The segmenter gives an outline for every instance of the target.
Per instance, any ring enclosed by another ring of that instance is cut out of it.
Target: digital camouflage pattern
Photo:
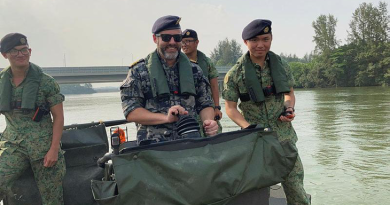
[[[206,57],[205,59],[207,63],[208,67],[208,76],[205,76],[209,79],[208,80],[214,79],[212,78],[216,78],[220,75],[219,74],[216,68],[209,57],[205,56]],[[198,61],[200,60],[199,58]],[[200,52],[199,50],[198,52]]]
[[[45,115],[39,123],[32,120],[34,114],[34,110],[27,110],[13,109],[12,111],[0,113],[5,115],[6,123],[6,128],[0,138],[0,192],[4,192],[8,189],[12,182],[22,174],[24,169],[31,165],[43,200],[47,200],[42,204],[62,204],[62,180],[65,174],[65,164],[62,150],[60,150],[58,161],[54,167],[50,168],[43,168],[43,158],[50,149],[52,138],[52,122],[51,115]],[[43,73],[37,95],[37,105],[46,105],[51,107],[64,101],[64,97],[60,92],[59,85],[55,82],[53,78]],[[11,82],[13,87],[12,94],[12,101],[21,100],[23,91],[24,81],[17,87]]]
[[[202,55],[197,54],[198,58],[201,56],[204,56],[205,58],[204,60],[208,63],[207,64],[208,76],[205,76],[209,81],[214,78],[218,78],[219,74],[216,68],[209,57],[205,56],[204,54]],[[218,126],[218,130],[217,134],[222,133],[222,126],[219,120],[217,122]],[[197,120],[200,126],[202,128],[203,123],[201,120],[199,115],[197,115]],[[200,134],[204,137],[207,135],[203,132],[205,131],[202,129],[201,130]],[[198,61],[203,60],[203,59],[198,59]],[[198,50],[197,53],[202,52]],[[200,65],[198,64],[198,66],[202,66]],[[203,67],[202,69],[204,69]]]
[[[203,76],[201,68],[193,63],[193,66],[197,68],[197,72],[194,75],[195,86],[196,92],[196,96],[187,96],[171,94],[165,98],[160,99],[157,97],[148,99],[145,96],[146,93],[151,92],[151,85],[148,70],[144,61],[141,61],[130,68],[128,75],[121,86],[121,93],[122,107],[125,117],[134,110],[141,107],[146,109],[154,113],[160,113],[167,114],[169,108],[175,105],[179,105],[186,109],[189,113],[189,115],[195,116],[197,114],[203,109],[207,107],[213,107],[213,102],[211,96],[210,86],[208,80]],[[169,140],[173,130],[173,124],[152,125],[146,126],[147,125],[136,124],[138,129],[137,136],[137,140],[141,141],[145,139],[155,139],[158,141]],[[174,88],[179,88],[179,73],[178,62],[171,69],[161,60],[170,90],[178,90]]]
[[[251,124],[258,124],[263,127],[269,127],[276,131],[280,142],[287,140],[292,140],[295,144],[297,141],[297,136],[291,122],[283,122],[278,120],[279,117],[284,110],[284,94],[277,94],[266,97],[264,102],[257,103],[250,100],[245,102],[239,102],[238,106],[246,121]],[[309,200],[303,187],[303,182],[304,172],[302,163],[298,155],[298,159],[293,170],[289,175],[288,179],[282,184],[285,191],[288,203],[296,205],[301,204],[310,204]],[[245,76],[244,69],[241,64],[237,64],[229,70],[224,79],[224,88],[221,96],[226,100],[230,101],[237,102],[241,93],[248,93],[244,80]],[[268,58],[263,69],[258,64],[254,64],[257,76],[260,79],[262,88],[273,85],[270,68],[267,62]],[[287,76],[289,88],[294,86],[294,80],[287,62],[281,61],[284,66]],[[244,56],[249,59],[249,52]]]

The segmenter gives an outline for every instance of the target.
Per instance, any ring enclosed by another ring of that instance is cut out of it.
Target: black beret
[[[27,38],[25,35],[18,33],[9,33],[2,38],[0,44],[0,52],[3,53],[7,52],[16,46],[23,45],[28,45]]]
[[[152,28],[152,33],[157,34],[162,31],[166,30],[181,29],[180,24],[179,25],[181,18],[179,18],[181,17],[168,15],[169,16],[164,16],[157,19]]]
[[[269,20],[260,19],[256,19],[250,23],[243,29],[242,36],[243,40],[247,40],[255,37],[259,35],[261,35],[271,33],[271,26],[272,22]]]
[[[198,39],[198,37],[196,31],[195,31],[191,29],[187,29],[183,31],[182,34],[182,38],[191,38]]]

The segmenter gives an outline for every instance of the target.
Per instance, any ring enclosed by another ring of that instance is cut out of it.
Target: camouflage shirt
[[[121,87],[121,93],[122,107],[125,117],[134,110],[141,107],[146,109],[151,112],[167,114],[169,108],[175,105],[179,105],[183,107],[188,111],[190,115],[194,116],[206,107],[213,107],[213,102],[211,96],[211,90],[208,80],[203,75],[201,68],[195,64],[191,64],[196,68],[197,72],[193,75],[195,83],[196,96],[187,96],[171,94],[167,97],[162,99],[154,98],[148,98],[146,94],[152,91],[148,69],[144,61],[140,61],[140,62],[131,67],[126,78]],[[150,125],[146,125],[136,124],[138,129],[137,136],[138,141],[146,139],[168,140],[172,133],[173,128],[172,124]],[[170,90],[173,90],[173,87],[179,87],[179,73],[178,62],[171,69],[161,60]]]
[[[282,122],[277,119],[284,110],[284,94],[277,94],[266,97],[264,102],[257,103],[250,100],[245,102],[240,102],[238,106],[246,121],[251,124],[259,124],[264,127],[269,127],[278,132],[280,142],[286,139],[290,139],[296,142],[297,138],[295,131],[292,126],[291,122]],[[238,102],[241,93],[248,93],[244,80],[245,76],[243,65],[238,65],[230,69],[226,75],[224,81],[224,89],[221,96],[226,100],[236,102]],[[256,69],[257,78],[260,79],[262,88],[273,85],[273,81],[271,76],[271,72],[267,58],[264,66],[262,69],[258,64],[252,63]],[[282,61],[282,63],[287,75],[289,88],[294,86],[294,80],[287,62]],[[248,52],[245,57],[250,59]]]
[[[206,63],[207,61],[208,71],[208,80],[210,80],[214,78],[216,78],[220,75],[219,74],[216,68],[209,57],[205,56],[201,51],[196,51],[202,53],[205,58]],[[201,55],[198,54],[198,59]],[[202,59],[199,59],[197,60],[199,61]]]
[[[6,127],[0,139],[0,148],[12,153],[14,148],[11,148],[7,145],[16,145],[14,147],[22,147],[26,149],[28,154],[32,160],[42,159],[50,149],[52,138],[52,133],[53,125],[51,115],[44,115],[40,122],[36,122],[31,119],[35,115],[35,110],[28,110],[14,109],[8,112],[3,112],[6,120]],[[38,91],[36,104],[39,106],[42,105],[47,105],[50,107],[61,103],[64,101],[64,97],[60,92],[59,86],[52,77],[44,73],[43,72]],[[12,86],[12,101],[21,101],[24,86],[26,81],[24,80],[17,88],[10,78]]]

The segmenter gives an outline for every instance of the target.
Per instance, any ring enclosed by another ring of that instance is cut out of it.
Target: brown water
[[[370,87],[368,88],[307,89],[296,89],[296,96],[297,100],[296,109],[297,116],[293,123],[299,138],[297,145],[305,168],[305,190],[312,195],[312,203],[318,205],[338,204],[342,205],[379,204],[390,204],[390,88]],[[124,118],[121,110],[119,93],[98,93],[86,95],[68,95],[64,104],[65,114],[65,124],[83,123],[101,120],[114,120]],[[231,131],[239,129],[224,113],[222,121],[225,131]],[[134,138],[136,130],[134,124],[128,124],[130,136]],[[0,116],[0,131],[4,130],[5,126],[4,116]]]

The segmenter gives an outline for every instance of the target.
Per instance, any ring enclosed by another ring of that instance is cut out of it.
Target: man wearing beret
[[[64,97],[60,92],[59,85],[55,82],[53,78],[42,72],[42,69],[29,61],[31,52],[25,35],[18,33],[9,33],[1,39],[0,46],[1,53],[5,59],[9,60],[10,66],[0,72],[0,114],[5,115],[6,123],[6,128],[0,138],[0,201],[2,200],[14,181],[30,166],[33,171],[36,182],[40,192],[43,205],[63,205],[63,192],[62,183],[65,172],[65,165],[63,153],[60,147],[60,141],[62,134],[64,119],[62,102],[64,101]]]
[[[198,112],[203,122],[203,128],[207,136],[212,136],[216,134],[218,129],[218,125],[214,119],[214,111],[209,82],[203,75],[201,68],[190,62],[186,55],[180,52],[181,46],[182,35],[180,24],[180,18],[176,16],[163,16],[154,23],[152,30],[153,36],[153,41],[157,44],[157,49],[151,53],[145,58],[135,63],[131,66],[127,76],[120,88],[121,92],[122,106],[125,117],[130,122],[135,122],[137,126],[137,137],[138,143],[145,141],[156,141],[156,142],[173,140],[172,133],[174,124],[178,119],[178,115],[188,115],[195,116]]]
[[[295,97],[293,88],[294,82],[290,69],[287,63],[281,60],[281,58],[270,50],[272,40],[271,21],[267,20],[257,19],[248,24],[243,30],[242,35],[245,44],[248,48],[248,52],[238,60],[236,65],[231,68],[226,75],[224,81],[224,89],[222,95],[225,100],[226,112],[229,117],[238,125],[242,128],[249,128],[256,124],[262,127],[268,127],[277,132],[279,141],[282,142],[287,140],[291,141],[295,144],[297,140],[297,136],[291,122],[295,116]],[[303,182],[304,174],[302,162],[298,156],[295,166],[287,178],[282,184],[285,192],[288,204],[293,205],[310,203],[303,186]],[[237,104],[241,111],[240,113],[237,108]],[[238,98],[241,102],[238,105]]]
[[[211,87],[212,96],[214,103],[214,115],[219,127],[218,133],[222,133],[222,127],[219,121],[222,117],[221,107],[219,104],[219,97],[218,76],[218,72],[217,70],[209,58],[202,52],[197,49],[199,43],[198,36],[196,31],[191,29],[185,29],[182,34],[182,48],[183,52],[187,55],[191,62],[196,63],[202,70],[205,77],[209,80]]]

